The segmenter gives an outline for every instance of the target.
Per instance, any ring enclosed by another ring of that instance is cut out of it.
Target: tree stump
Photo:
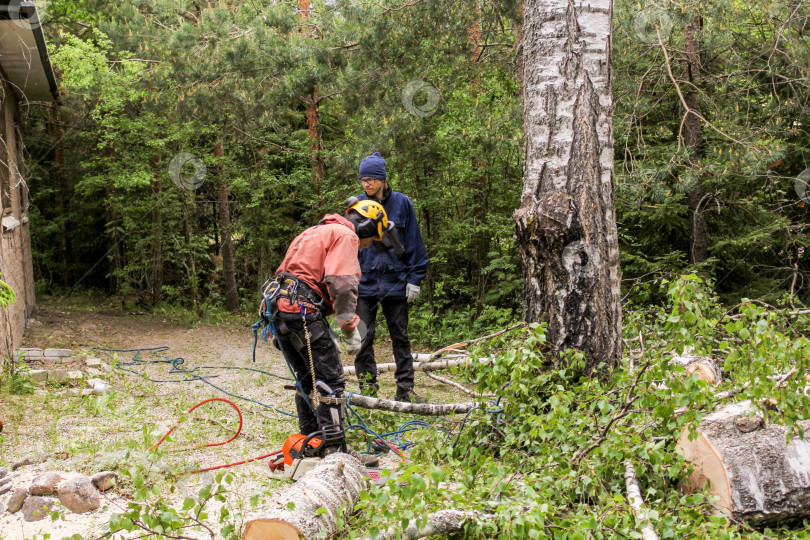
[[[326,457],[313,469],[302,477],[294,484],[286,488],[276,495],[270,503],[271,509],[248,521],[241,539],[246,540],[309,540],[332,535],[337,532],[337,516],[351,512],[359,497],[360,492],[366,487],[366,471],[357,459],[345,453],[335,453]],[[318,513],[322,507],[326,511]]]
[[[770,525],[778,522],[798,520],[810,516],[810,441],[795,437],[786,445],[787,427],[775,424],[765,425],[762,417],[754,414],[750,400],[725,406],[703,418],[698,429],[697,439],[689,441],[689,427],[685,428],[678,441],[676,450],[695,466],[689,488],[709,486],[709,493],[717,497],[717,506],[737,519],[756,525]],[[810,420],[798,422],[806,432],[810,432]]]

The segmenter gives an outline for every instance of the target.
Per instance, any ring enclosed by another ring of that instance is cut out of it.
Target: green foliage
[[[479,391],[497,396],[496,400],[486,400],[470,414],[458,440],[435,428],[420,432],[406,475],[419,476],[404,488],[402,476],[363,494],[361,519],[351,527],[364,526],[371,535],[392,526],[402,527],[405,517],[420,518],[433,511],[449,507],[478,511],[486,517],[467,527],[465,538],[575,538],[577,531],[588,531],[592,538],[638,537],[639,533],[626,500],[624,473],[626,461],[635,467],[652,524],[661,538],[696,536],[726,538],[803,537],[801,530],[754,531],[714,516],[713,504],[704,493],[682,494],[678,488],[690,469],[674,448],[679,435],[698,423],[703,414],[718,407],[717,393],[728,388],[740,392],[734,399],[752,399],[773,421],[799,427],[795,422],[810,418],[810,399],[802,392],[807,371],[808,342],[793,318],[747,301],[731,311],[721,307],[715,294],[694,274],[645,286],[659,289],[666,299],[659,308],[629,310],[623,333],[628,345],[621,365],[608,381],[584,377],[584,357],[570,350],[560,368],[554,366],[546,346],[546,325],[540,323],[504,336],[477,353],[483,357],[498,349],[498,363],[476,367],[475,378]],[[726,361],[723,386],[716,388],[668,361],[674,353],[719,353]],[[768,376],[792,370],[797,370],[784,380]]]
[[[11,363],[4,360],[2,372],[0,372],[0,387],[5,392],[12,395],[22,395],[33,394],[34,386],[30,378],[30,369],[26,363],[22,362]]]
[[[225,503],[228,485],[233,482],[233,474],[224,471],[217,474],[211,483],[202,487],[195,497],[185,497],[178,508],[169,499],[176,498],[177,485],[171,481],[167,489],[156,482],[153,472],[159,458],[159,454],[150,454],[147,460],[127,460],[130,465],[121,470],[122,483],[124,488],[132,492],[132,499],[127,505],[127,511],[122,513],[114,513],[111,517],[104,537],[111,538],[121,532],[147,534],[161,536],[175,536],[184,531],[203,531],[214,537],[214,532],[209,524],[211,517],[208,513],[209,502]],[[242,516],[238,514],[232,515],[224,504],[214,517],[221,526],[218,532],[220,538],[233,539],[240,537],[239,523]]]
[[[1,280],[0,281],[0,307],[7,308],[10,304],[14,302],[16,298],[15,294],[13,290],[8,284]]]

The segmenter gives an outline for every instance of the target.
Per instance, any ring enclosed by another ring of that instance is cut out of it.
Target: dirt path
[[[188,324],[173,315],[126,313],[114,310],[96,311],[80,303],[39,307],[27,331],[24,346],[70,348],[74,353],[97,357],[162,382],[153,382],[123,369],[114,369],[104,377],[117,391],[110,396],[71,396],[62,385],[38,386],[33,395],[17,396],[3,394],[0,403],[0,418],[6,426],[0,437],[0,468],[25,457],[47,453],[67,452],[67,460],[52,460],[38,466],[36,470],[78,471],[90,475],[121,460],[126,451],[141,452],[153,444],[193,405],[212,396],[233,399],[243,411],[244,423],[241,435],[230,444],[211,448],[193,448],[197,445],[229,439],[239,422],[235,410],[220,401],[200,407],[173,435],[173,439],[162,446],[167,452],[161,459],[176,472],[214,466],[266,454],[280,447],[287,436],[297,431],[297,420],[274,410],[294,413],[293,392],[282,387],[293,383],[277,378],[290,376],[282,356],[271,346],[260,341],[255,365],[251,360],[254,337],[243,321],[227,324]],[[123,485],[107,504],[107,509],[84,515],[66,514],[64,520],[26,523],[19,514],[0,513],[0,539],[32,538],[48,533],[54,539],[73,534],[97,538],[113,511],[121,512],[121,497],[126,497],[131,486]],[[230,469],[236,475],[227,502],[232,515],[251,513],[251,498],[260,504],[283,484],[267,475],[267,459]],[[183,476],[176,493],[169,495],[166,480],[156,480],[157,485],[164,488],[165,496],[180,500],[214,479],[214,472]],[[129,365],[135,352],[107,356],[91,348],[131,349],[170,346],[163,355],[175,360],[174,364],[143,351],[140,357],[147,365]],[[417,389],[438,401],[461,400],[433,380],[417,374]],[[185,381],[189,373],[170,373],[174,365],[199,373],[224,390],[265,404],[236,399],[199,380]],[[395,393],[392,374],[381,375],[383,397]],[[378,348],[378,361],[389,361],[390,351]],[[398,459],[388,456],[383,463],[395,467]],[[346,389],[357,389],[356,381],[350,378]],[[254,368],[266,373],[229,368]],[[9,496],[0,496],[1,505]],[[238,527],[241,518],[232,518]]]

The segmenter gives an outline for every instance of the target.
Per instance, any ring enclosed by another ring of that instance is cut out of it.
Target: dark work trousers
[[[334,397],[342,397],[345,389],[345,380],[338,350],[330,335],[327,322],[320,313],[307,314],[307,327],[309,331],[316,380],[320,380],[327,384],[334,392]],[[278,312],[274,319],[277,332],[283,350],[307,396],[311,394],[313,386],[302,319],[300,315]],[[341,407],[335,404],[321,404],[315,414],[301,395],[296,394],[295,402],[298,416],[300,433],[306,435],[336,425],[340,428],[340,433],[344,431]],[[319,388],[319,394],[326,396],[326,392]],[[283,326],[289,331],[285,335]]]
[[[382,310],[390,333],[396,366],[395,377],[397,385],[397,394],[403,394],[413,389],[414,383],[414,373],[410,342],[408,334],[408,305],[406,299],[390,298],[380,299],[373,297],[359,297],[356,312],[367,328],[367,332],[363,339],[361,348],[355,359],[355,366],[358,379],[362,387],[378,389],[377,370],[373,346],[375,334],[378,306],[382,305]]]

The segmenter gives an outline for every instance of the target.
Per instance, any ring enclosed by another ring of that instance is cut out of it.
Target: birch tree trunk
[[[523,58],[525,161],[522,203],[514,215],[523,264],[525,296],[524,317],[527,322],[539,321],[547,314],[549,323],[549,342],[558,350],[573,348],[585,352],[588,375],[594,375],[600,362],[605,362],[605,371],[615,365],[621,353],[620,277],[614,199],[611,76],[610,60],[612,1],[529,0],[525,4]]]

